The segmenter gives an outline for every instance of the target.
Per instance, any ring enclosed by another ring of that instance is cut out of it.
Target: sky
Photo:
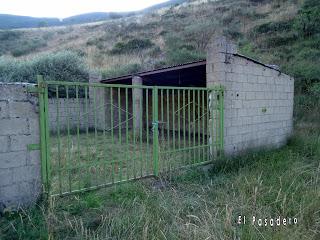
[[[133,11],[140,10],[158,3],[166,2],[168,0],[0,0],[0,14],[10,14],[27,16],[38,17],[52,17],[63,18],[79,14],[91,12],[114,12]]]

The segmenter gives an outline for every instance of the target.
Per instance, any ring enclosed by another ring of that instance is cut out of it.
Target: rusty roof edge
[[[267,64],[265,64],[257,60],[246,56],[241,54],[235,53],[231,55],[236,56],[246,59],[255,63],[263,66],[274,70],[279,72],[282,73],[280,69],[275,68]]]
[[[99,82],[107,83],[105,82],[109,82],[118,81],[130,78],[133,76],[141,76],[149,74],[147,73],[154,74],[164,71],[168,71],[171,69],[175,69],[175,70],[187,68],[189,64],[190,65],[194,65],[192,67],[198,66],[206,63],[206,59],[202,59],[197,61],[189,62],[181,64],[169,66],[161,68],[145,71],[140,72],[126,75],[121,76],[112,78],[103,79]]]

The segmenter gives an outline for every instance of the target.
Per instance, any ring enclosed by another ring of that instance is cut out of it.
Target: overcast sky
[[[54,17],[63,18],[83,13],[94,12],[108,12],[112,11],[116,12],[125,11],[133,11],[142,9],[153,5],[159,3],[168,1],[166,0],[0,0],[0,13],[5,14],[11,14],[28,16],[37,17]]]

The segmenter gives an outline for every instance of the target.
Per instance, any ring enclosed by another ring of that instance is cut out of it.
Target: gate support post
[[[154,175],[157,176],[158,176],[159,168],[159,152],[158,125],[158,89],[155,85],[152,90],[152,99],[153,119],[153,124],[152,122],[153,128],[152,126],[153,134],[153,163]]]
[[[41,162],[41,166],[42,180],[44,187],[44,191],[49,194],[50,182],[50,171],[49,148],[49,137],[48,114],[48,88],[44,81],[43,76],[39,75],[37,75],[37,79],[39,94],[39,104],[40,112],[39,110],[40,120],[40,146]]]

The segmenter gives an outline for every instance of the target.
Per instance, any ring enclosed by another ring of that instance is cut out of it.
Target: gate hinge
[[[28,152],[29,151],[40,150],[40,144],[28,144],[27,147]]]
[[[27,92],[30,93],[44,93],[44,88],[42,87],[32,86],[28,86],[27,88]]]

